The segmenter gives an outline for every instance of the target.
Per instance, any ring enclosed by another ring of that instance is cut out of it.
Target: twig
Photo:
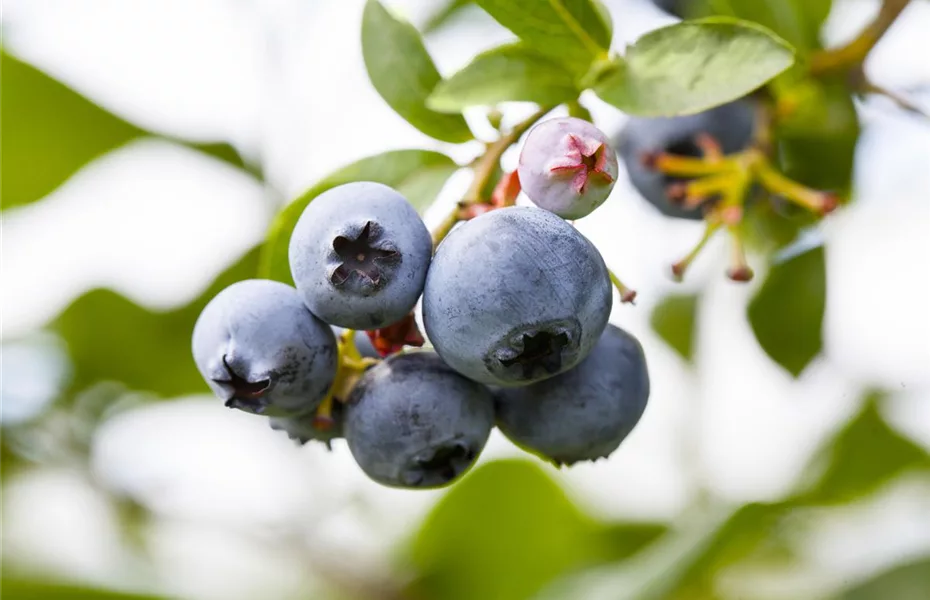
[[[432,233],[434,248],[444,239],[460,219],[463,207],[473,204],[478,204],[485,202],[482,193],[499,164],[501,158],[508,148],[518,141],[521,136],[541,118],[550,111],[552,107],[545,107],[535,113],[530,117],[514,126],[509,132],[487,146],[485,153],[475,162],[473,179],[468,189],[456,207]]]
[[[883,0],[879,13],[873,21],[854,39],[845,45],[837,48],[820,51],[812,56],[809,65],[809,71],[811,75],[818,76],[851,69],[861,65],[870,52],[884,35],[905,8],[909,5],[911,0]]]

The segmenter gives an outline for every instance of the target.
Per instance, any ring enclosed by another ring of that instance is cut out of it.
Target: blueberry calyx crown
[[[255,413],[262,413],[269,402],[263,397],[271,385],[270,379],[265,379],[254,382],[249,381],[241,376],[232,368],[224,355],[222,359],[223,365],[228,376],[228,379],[212,379],[213,382],[225,387],[232,387],[233,394],[225,403],[226,407],[239,409]]]
[[[346,283],[353,272],[371,281],[375,285],[380,285],[383,275],[382,262],[395,259],[400,255],[394,250],[386,250],[372,246],[373,238],[377,236],[376,225],[369,220],[355,239],[340,235],[333,239],[333,249],[343,262],[334,271],[331,277],[331,282],[338,287]]]
[[[557,373],[562,367],[562,350],[570,343],[568,335],[564,333],[553,334],[545,330],[537,333],[523,335],[523,351],[512,359],[500,359],[501,364],[506,367],[514,365],[520,365],[524,378],[532,378],[538,369],[542,369],[549,374]]]
[[[605,144],[596,140],[592,140],[588,142],[573,134],[568,134],[567,144],[569,148],[564,157],[553,161],[549,168],[550,172],[555,174],[566,173],[572,173],[572,185],[577,194],[584,194],[588,184],[592,177],[598,177],[606,184],[613,182],[613,178],[605,169],[607,158],[607,149]]]

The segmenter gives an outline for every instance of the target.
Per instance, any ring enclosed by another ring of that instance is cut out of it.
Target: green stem
[[[608,274],[611,282],[620,295],[621,301],[623,303],[633,303],[636,296],[636,291],[626,286],[612,270],[608,269]]]
[[[902,12],[909,5],[911,0],[883,0],[879,13],[873,21],[854,39],[843,46],[833,49],[820,51],[812,56],[809,65],[809,71],[811,75],[817,76],[849,70],[860,65]]]
[[[487,146],[485,153],[477,160],[473,168],[474,174],[471,184],[461,200],[456,207],[443,221],[432,234],[434,250],[448,234],[460,219],[462,208],[471,204],[480,204],[486,200],[482,197],[482,192],[487,186],[506,150],[519,140],[521,136],[541,118],[550,111],[553,107],[544,107],[525,120],[517,124],[506,134]]]

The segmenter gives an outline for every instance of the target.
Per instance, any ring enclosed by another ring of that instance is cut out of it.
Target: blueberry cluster
[[[193,330],[193,356],[204,379],[226,406],[269,417],[270,426],[302,443],[343,437],[357,463],[368,476],[384,485],[413,488],[434,488],[455,480],[475,463],[495,424],[519,446],[559,465],[605,457],[615,450],[640,419],[649,396],[649,381],[643,349],[633,336],[607,323],[612,304],[611,276],[597,248],[564,219],[586,216],[606,199],[617,176],[618,161],[604,134],[585,121],[570,118],[544,121],[529,132],[520,158],[519,181],[536,207],[500,206],[466,220],[433,249],[433,238],[411,204],[397,190],[372,182],[348,183],[322,193],[305,208],[290,239],[289,263],[296,287],[269,280],[243,280],[221,291],[204,309]],[[423,343],[413,315],[422,298],[422,323],[433,349],[411,348]]]

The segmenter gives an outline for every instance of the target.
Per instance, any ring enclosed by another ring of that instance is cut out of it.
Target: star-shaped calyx
[[[395,251],[372,247],[373,223],[369,221],[355,239],[350,239],[344,236],[337,236],[333,241],[333,249],[343,262],[334,271],[331,277],[332,283],[337,286],[344,284],[353,272],[369,280],[375,285],[380,284],[383,276],[382,263],[387,260],[393,259],[399,254]]]
[[[595,139],[587,139],[574,134],[568,134],[565,141],[566,151],[562,157],[552,160],[548,166],[550,173],[571,175],[573,189],[579,194],[583,194],[592,179],[599,180],[604,184],[612,183],[614,179],[606,170],[608,149],[605,144]]]
[[[535,334],[523,334],[523,351],[514,358],[501,360],[501,364],[507,367],[514,365],[521,365],[523,378],[528,379],[533,377],[538,369],[542,369],[549,374],[554,374],[562,369],[562,349],[569,345],[568,336],[564,333],[554,335],[548,332],[540,332]]]
[[[226,401],[225,406],[259,414],[264,411],[269,401],[262,396],[269,390],[271,383],[270,379],[265,379],[255,382],[251,382],[239,375],[230,365],[225,354],[222,359],[227,375],[227,379],[212,379],[213,382],[218,384],[225,388],[231,388],[233,392],[232,396]]]

